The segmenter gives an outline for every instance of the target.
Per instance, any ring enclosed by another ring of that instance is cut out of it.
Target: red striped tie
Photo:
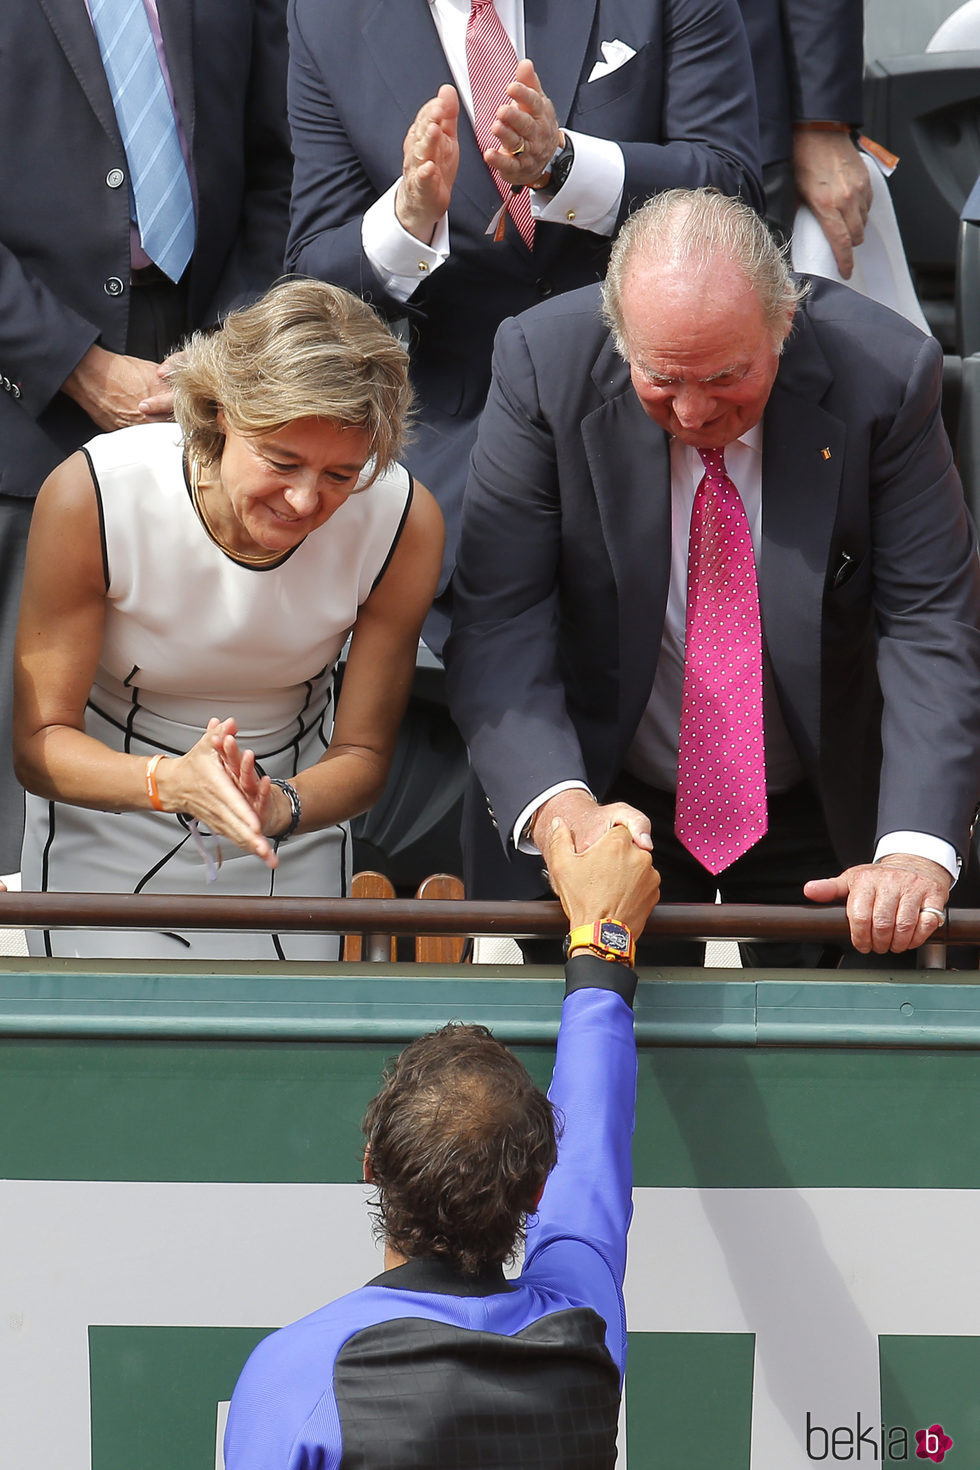
[[[482,153],[497,149],[501,146],[491,129],[499,108],[509,100],[506,89],[514,78],[518,59],[514,47],[501,22],[492,0],[473,0],[466,32],[466,54],[473,101],[475,135]],[[496,185],[528,248],[533,247],[534,229],[529,190],[525,189],[514,195],[510,185],[499,174],[491,170]]]

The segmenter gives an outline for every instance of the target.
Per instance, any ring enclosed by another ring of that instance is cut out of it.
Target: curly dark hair
[[[450,1024],[409,1044],[385,1071],[383,1086],[369,1106],[362,1125],[378,1197],[374,1205],[376,1228],[397,1251],[409,1258],[427,1255],[449,1258],[467,1275],[512,1259],[524,1226],[557,1157],[555,1113],[548,1098],[537,1088],[522,1063],[481,1025]]]

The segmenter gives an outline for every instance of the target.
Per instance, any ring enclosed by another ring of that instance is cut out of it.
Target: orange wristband
[[[163,804],[160,798],[155,774],[158,764],[167,757],[164,753],[158,753],[148,760],[145,774],[147,795],[153,809],[160,811],[164,810]]]

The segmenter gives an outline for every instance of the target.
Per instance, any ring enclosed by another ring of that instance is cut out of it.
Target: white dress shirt
[[[539,192],[532,193],[532,213],[537,221],[558,222],[608,236],[615,230],[625,179],[625,161],[618,143],[563,129],[573,142],[574,160],[565,183],[553,198],[543,198]],[[439,223],[428,246],[403,229],[394,210],[400,178],[366,211],[362,223],[362,245],[373,270],[389,295],[406,302],[422,281],[447,260],[451,251],[451,210]],[[470,0],[429,0],[432,15],[462,107],[473,122],[473,106],[464,39],[471,10]],[[519,58],[524,56],[524,0],[495,0],[495,8]],[[488,217],[488,230],[496,216]]]
[[[671,475],[671,571],[662,640],[652,692],[623,763],[625,769],[647,784],[666,791],[675,790],[685,647],[688,552],[694,496],[705,471],[698,451],[675,438],[670,443]],[[725,466],[745,506],[757,569],[762,561],[762,460],[763,424],[762,420],[725,448]],[[764,715],[767,791],[786,791],[803,779],[803,769],[779,708],[768,657],[764,649]],[[892,853],[908,853],[928,858],[944,867],[955,881],[961,864],[952,845],[927,833],[895,832],[883,835],[876,847],[874,862]],[[563,781],[536,797],[518,817],[512,837],[520,851],[535,853],[537,848],[521,836],[536,811],[552,796],[565,789],[589,789],[581,781]]]

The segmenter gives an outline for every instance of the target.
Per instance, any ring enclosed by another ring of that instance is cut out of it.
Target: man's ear
[[[375,1183],[375,1178],[373,1168],[371,1162],[371,1157],[370,1144],[367,1144],[364,1149],[362,1169],[362,1176],[365,1183]]]
[[[783,328],[778,345],[778,351],[781,353],[786,344],[791,333],[795,321],[796,309],[795,305],[786,308],[783,318]]]

